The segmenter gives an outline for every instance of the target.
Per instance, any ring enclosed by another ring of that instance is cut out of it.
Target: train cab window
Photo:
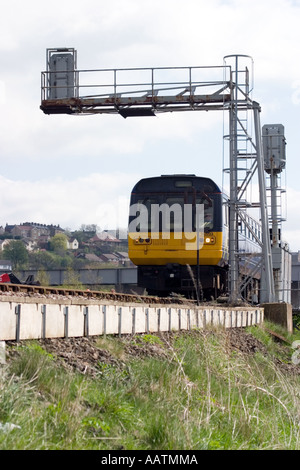
[[[171,196],[166,198],[165,202],[169,209],[162,219],[162,231],[181,232],[185,230],[189,230],[196,231],[195,205],[190,202],[186,203],[187,199],[181,196]],[[213,230],[214,222],[214,201],[201,197],[196,197],[196,204],[200,205],[204,212],[203,216],[204,224],[204,231],[208,232]]]
[[[207,200],[207,198],[206,198],[200,197],[202,198],[197,198],[196,203],[203,206],[204,212],[204,231],[207,232],[212,231],[214,227],[214,201],[211,199]]]
[[[223,213],[223,221],[224,225],[228,226],[229,224],[229,210],[228,206],[227,201],[224,200],[222,205]]]
[[[139,232],[147,232],[151,231],[151,206],[158,203],[157,199],[145,197],[146,198],[140,199],[137,201],[136,212],[135,217],[137,217],[138,222],[136,226],[136,231]]]
[[[212,231],[213,229],[213,209],[212,207],[206,208],[208,207],[204,207],[204,231]]]
[[[162,227],[162,231],[179,232],[183,232],[184,208],[184,198],[179,196],[166,197],[165,202],[169,209],[164,213],[162,210],[162,221],[161,219]]]

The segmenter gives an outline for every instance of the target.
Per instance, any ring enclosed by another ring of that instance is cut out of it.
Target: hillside
[[[299,449],[300,383],[300,367],[293,358],[292,342],[300,338],[296,336],[277,341],[285,333],[275,336],[268,332],[277,328],[272,324],[266,328],[254,327],[250,329],[210,330],[138,336],[35,341],[18,344],[7,342],[7,364],[0,367],[0,449],[67,449],[146,450],[258,449]]]

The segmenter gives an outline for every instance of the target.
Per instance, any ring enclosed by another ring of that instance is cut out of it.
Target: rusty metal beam
[[[183,94],[185,95],[165,96],[129,97],[117,97],[113,96],[100,98],[86,98],[52,99],[42,100],[40,108],[45,114],[66,114],[91,113],[100,114],[111,113],[132,115],[136,116],[149,115],[154,115],[158,112],[189,110],[222,109],[225,102],[230,102],[231,98],[230,94],[218,95],[219,94],[205,95],[197,95]]]

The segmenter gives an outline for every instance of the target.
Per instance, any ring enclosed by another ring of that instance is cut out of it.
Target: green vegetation
[[[66,235],[62,233],[57,233],[57,234],[53,236],[50,240],[50,250],[56,253],[61,254],[63,255],[66,251],[67,250],[67,246],[68,240]]]
[[[19,235],[12,239],[13,235],[7,232],[0,235],[0,239],[6,239],[11,241],[3,248],[1,255],[2,259],[10,260],[14,270],[31,269],[43,270],[60,269],[69,269],[77,270],[83,268],[89,268],[100,264],[97,258],[104,254],[117,252],[128,251],[127,239],[122,239],[119,243],[99,242],[90,242],[91,238],[96,235],[97,225],[83,226],[79,230],[72,232],[67,230],[63,233],[57,233],[45,241],[43,237],[39,238],[30,239],[31,244],[30,248],[26,249],[25,240]],[[79,244],[78,249],[74,249],[68,248],[68,240],[75,238]],[[115,267],[115,264],[109,262],[105,265],[101,260],[101,267]],[[88,259],[85,255],[96,255],[96,258]]]
[[[20,268],[28,262],[29,256],[27,251],[22,241],[20,240],[11,240],[8,246],[5,247],[3,251],[2,255],[4,259],[8,259],[12,262],[16,269]]]
[[[0,428],[0,449],[144,449],[148,450],[247,449],[300,449],[299,423],[300,419],[300,367],[292,362],[292,343],[300,337],[285,334],[286,342],[276,342],[266,328],[254,327],[245,331],[209,330],[119,338],[113,337],[92,339],[93,347],[109,360],[96,359],[92,362],[93,373],[80,373],[66,363],[66,356],[59,355],[59,347],[54,353],[42,342],[25,342],[19,345],[13,344],[7,346],[8,356],[7,364],[0,366],[0,424],[10,423],[19,426],[10,429]],[[72,359],[79,358],[78,351],[74,351]],[[268,325],[273,331],[278,327]]]

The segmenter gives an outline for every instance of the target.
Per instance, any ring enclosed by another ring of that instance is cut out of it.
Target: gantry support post
[[[261,213],[262,236],[263,246],[262,245],[263,266],[261,276],[261,295],[260,302],[275,302],[275,294],[273,272],[273,268],[271,246],[268,218],[265,177],[264,170],[264,161],[260,119],[260,107],[258,103],[253,102],[254,121],[256,144],[258,180],[259,184],[260,205]]]

